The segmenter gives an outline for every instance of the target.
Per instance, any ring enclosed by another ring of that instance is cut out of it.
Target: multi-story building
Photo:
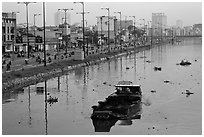
[[[9,13],[7,13],[3,12],[2,15],[2,53],[14,51],[12,50],[15,49],[14,46],[15,41],[16,37],[16,14],[15,12]]]
[[[56,13],[55,11],[54,20],[55,22],[55,26],[59,26],[59,25],[64,23],[65,21],[65,12],[61,11],[57,11]],[[66,16],[66,22],[69,24],[71,24],[71,17],[69,13],[67,11]]]
[[[121,20],[121,29],[123,30],[128,28],[128,27],[133,25],[133,20]],[[117,31],[120,31],[120,21],[119,19],[116,23],[116,27]]]
[[[182,24],[183,24],[182,20],[176,20],[176,27],[178,28],[182,28],[183,27]]]
[[[164,31],[167,26],[167,16],[163,13],[152,13],[152,21],[153,35],[159,35],[163,34]]]
[[[193,27],[194,35],[202,35],[202,24],[194,24]]]
[[[192,36],[193,34],[193,27],[191,26],[185,26],[184,29],[184,35],[187,36]]]
[[[101,36],[101,33],[106,39],[108,36],[108,16],[100,16],[102,17],[97,17],[97,27],[98,35]],[[116,22],[117,20],[115,16],[110,16],[109,19],[109,37],[110,39],[114,39],[117,32],[115,31],[117,31],[116,28]]]

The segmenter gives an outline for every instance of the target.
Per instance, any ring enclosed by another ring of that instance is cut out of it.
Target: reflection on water
[[[95,132],[110,132],[111,127],[114,126],[117,121],[119,121],[119,124],[118,125],[122,126],[126,125],[126,126],[130,125],[128,126],[132,125],[132,121],[136,119],[141,119],[142,103],[140,102],[136,104],[132,104],[129,109],[128,108],[129,113],[128,115],[122,118],[116,118],[104,119],[96,118],[92,118],[92,122],[94,127]]]
[[[94,65],[85,67],[78,68],[63,75],[48,80],[44,82],[39,83],[13,91],[2,93],[2,134],[53,134],[95,134],[95,131],[100,131],[109,132],[112,134],[121,134],[120,129],[125,134],[146,134],[149,127],[153,125],[160,125],[160,128],[167,126],[168,131],[156,132],[152,132],[149,134],[200,134],[202,125],[201,120],[202,91],[201,84],[202,79],[200,74],[202,73],[202,47],[200,42],[193,40],[189,40],[177,45],[163,45],[154,47],[145,51],[134,54],[121,57]],[[114,85],[120,80],[127,80],[140,85],[145,97],[151,105],[143,106],[142,119],[136,120],[136,118],[107,120],[93,120],[90,118],[92,111],[91,107],[99,101],[104,99],[109,95],[114,92]],[[192,62],[192,65],[188,67],[182,67],[175,64],[179,62],[184,58]],[[58,98],[58,102],[51,105],[46,104],[49,96]],[[181,92],[188,89],[196,94],[188,96],[183,95]],[[169,118],[165,121],[158,116],[159,111]],[[153,67],[161,67],[162,71],[154,71]],[[164,84],[163,80],[170,80],[173,84]],[[167,106],[172,103],[175,103],[167,108],[162,106]],[[153,90],[156,91],[155,93],[149,92]],[[121,125],[125,126],[129,128],[123,128]],[[145,56],[147,58],[139,58]],[[148,60],[151,62],[146,62]],[[103,84],[105,82],[108,84]],[[179,125],[175,123],[180,123]]]

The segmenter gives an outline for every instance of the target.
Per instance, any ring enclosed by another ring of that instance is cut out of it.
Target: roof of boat
[[[115,85],[115,87],[140,87],[140,85]]]

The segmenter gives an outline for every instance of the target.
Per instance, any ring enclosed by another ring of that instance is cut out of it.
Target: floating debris
[[[149,60],[145,61],[148,63],[151,63],[151,61]]]
[[[168,80],[164,80],[164,83],[170,83],[170,81]]]
[[[193,94],[195,93],[188,91],[190,90],[186,90],[186,92],[182,92],[182,94],[186,94],[186,97],[188,97],[192,94]]]
[[[126,67],[126,69],[131,69],[128,67]]]
[[[197,62],[197,59],[193,60],[196,62]]]
[[[146,58],[146,56],[142,56],[139,58]]]
[[[152,93],[156,93],[156,91],[155,90],[151,90]]]
[[[161,67],[154,67],[154,70],[157,71],[161,71]]]
[[[50,96],[49,97],[47,100],[48,103],[51,104],[58,102],[58,98],[54,97],[56,98],[54,98]]]
[[[103,82],[104,85],[108,83],[107,82]]]
[[[184,66],[192,65],[191,64],[191,63],[185,59],[183,60],[179,63],[179,65]]]

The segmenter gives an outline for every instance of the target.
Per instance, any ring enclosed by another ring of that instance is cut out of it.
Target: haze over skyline
[[[122,14],[122,20],[124,20],[126,16],[136,16],[137,21],[143,17],[146,21],[150,21],[152,17],[152,13],[165,13],[167,16],[167,25],[171,26],[176,24],[176,20],[183,20],[183,26],[192,26],[193,24],[202,23],[202,2],[85,2],[85,11],[89,11],[90,13],[85,15],[85,19],[87,20],[88,25],[97,25],[96,16],[102,16],[107,15],[107,10],[101,10],[102,7],[110,7],[110,16],[116,16],[119,20],[119,15],[113,13],[121,10]],[[54,13],[60,8],[73,8],[73,11],[68,11],[71,16],[71,24],[82,21],[82,17],[80,14],[76,14],[76,12],[82,12],[82,4],[75,4],[72,2],[46,2],[46,25],[54,25]],[[26,15],[25,4],[17,4],[17,2],[2,2],[2,12],[7,12],[18,11],[21,13],[17,15],[17,23],[26,23]],[[29,23],[33,26],[33,14],[38,13],[42,14],[42,2],[38,2],[35,4],[29,4]],[[42,15],[37,17],[36,18],[36,26],[42,26]],[[132,19],[131,17],[127,19]]]

